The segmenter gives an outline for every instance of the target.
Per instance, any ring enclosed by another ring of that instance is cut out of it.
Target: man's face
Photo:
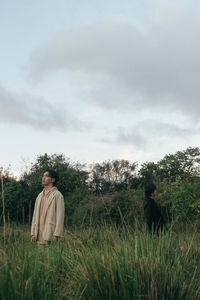
[[[158,195],[158,191],[156,190],[154,190],[153,195],[154,200]]]
[[[50,177],[50,175],[48,171],[44,173],[42,177],[42,185],[45,186],[52,186],[54,183],[55,179]]]

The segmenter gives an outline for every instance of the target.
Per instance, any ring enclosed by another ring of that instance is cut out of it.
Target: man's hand
[[[53,236],[53,240],[57,242],[59,241],[59,236]]]
[[[35,236],[33,234],[31,237],[31,243],[34,243],[36,240]]]

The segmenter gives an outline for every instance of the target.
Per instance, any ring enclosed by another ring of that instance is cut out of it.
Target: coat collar
[[[54,187],[49,191],[48,192],[45,196],[47,197],[46,202],[44,208],[44,214],[46,215],[48,208],[53,200],[54,197],[53,196],[57,190],[57,189],[58,188]],[[44,194],[44,189],[43,192]]]
[[[48,197],[49,197],[49,196],[53,191],[57,190],[57,187],[53,186],[52,188],[45,193],[45,187],[42,192],[43,196]]]

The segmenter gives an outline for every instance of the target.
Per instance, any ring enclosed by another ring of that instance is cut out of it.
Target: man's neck
[[[47,185],[49,186],[45,186],[44,189],[45,194],[49,192],[54,186],[52,185]]]

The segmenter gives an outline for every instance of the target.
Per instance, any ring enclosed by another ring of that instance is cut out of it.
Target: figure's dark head
[[[53,184],[55,186],[59,178],[57,172],[51,169],[46,169],[44,173],[45,175],[45,173],[49,175],[50,178],[54,179]]]
[[[156,190],[156,187],[154,183],[151,182],[147,182],[149,183],[146,183],[144,187],[145,195],[146,197],[150,197]]]

